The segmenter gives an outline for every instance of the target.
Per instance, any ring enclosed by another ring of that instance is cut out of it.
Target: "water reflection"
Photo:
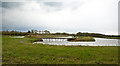
[[[79,46],[77,45],[85,46],[120,46],[120,45],[118,45],[118,39],[111,39],[99,38],[95,38],[95,42],[70,42],[66,40],[68,39],[43,39],[43,42],[33,42],[36,43],[40,43],[52,45],[59,45],[72,46]]]

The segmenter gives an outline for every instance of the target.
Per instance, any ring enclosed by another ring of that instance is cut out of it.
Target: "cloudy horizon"
[[[67,1],[63,0],[29,0],[22,0],[27,2],[15,2],[14,1],[12,2],[2,2],[2,24],[3,30],[13,30],[26,31],[31,29],[42,30],[48,30],[52,32],[66,32],[71,33],[82,32],[99,33],[110,35],[117,35],[118,33],[118,1],[120,0],[71,0]]]

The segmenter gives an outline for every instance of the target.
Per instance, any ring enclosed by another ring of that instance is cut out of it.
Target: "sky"
[[[5,0],[3,1],[2,2],[2,6],[0,6],[0,9],[2,9],[2,29],[5,30],[12,30],[25,31],[33,29],[40,30],[48,30],[52,32],[66,32],[70,33],[85,32],[96,33],[100,33],[108,35],[117,35],[118,33],[118,1],[120,0],[68,0],[70,1],[66,0]],[[1,11],[0,13],[1,15]]]

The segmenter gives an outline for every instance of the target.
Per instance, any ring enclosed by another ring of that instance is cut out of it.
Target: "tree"
[[[83,34],[80,32],[79,32],[75,35],[80,36]]]
[[[31,30],[31,33],[34,33],[34,30]]]
[[[46,30],[45,31],[44,30],[45,34],[50,34],[50,31]]]
[[[31,33],[29,29],[27,33]]]

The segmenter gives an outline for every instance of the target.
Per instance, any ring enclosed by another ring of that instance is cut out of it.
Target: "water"
[[[24,36],[11,36],[9,37],[16,38],[24,38]]]
[[[43,42],[33,42],[35,43],[39,43],[37,44],[41,43],[51,45],[58,45],[71,46],[79,46],[77,45],[85,46],[120,46],[120,45],[118,45],[118,41],[120,41],[120,40],[116,39],[111,39],[99,38],[95,38],[95,42],[70,42],[66,40],[68,39],[60,39],[62,40],[58,39],[43,39]],[[63,38],[63,37],[62,36],[62,38]]]

